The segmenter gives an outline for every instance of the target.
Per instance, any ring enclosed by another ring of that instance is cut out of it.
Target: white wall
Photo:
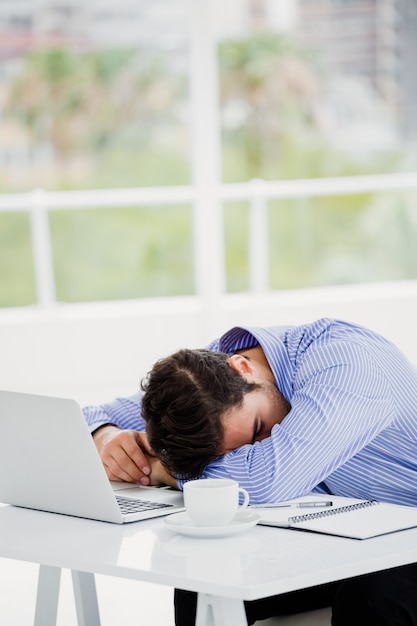
[[[243,324],[262,325],[304,323],[322,316],[336,317],[360,323],[380,332],[396,343],[417,364],[417,281],[399,282],[293,291],[268,294],[240,294],[225,296],[207,318],[197,298],[176,298],[123,302],[57,306],[46,310],[34,308],[6,310],[0,311],[0,388],[74,397],[82,404],[111,400],[116,395],[130,394],[138,389],[140,380],[156,359],[182,347],[204,346],[209,340],[235,325]]]

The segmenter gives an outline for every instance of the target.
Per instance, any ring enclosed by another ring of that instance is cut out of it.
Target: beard
[[[290,404],[274,384],[269,382],[263,382],[261,385],[262,390],[265,395],[271,403],[273,407],[274,413],[276,417],[275,423],[278,424],[282,422],[286,415],[290,412],[291,408]]]

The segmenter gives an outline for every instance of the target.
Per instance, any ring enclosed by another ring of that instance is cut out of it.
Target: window
[[[173,187],[179,190],[193,184],[196,170],[216,172],[215,154],[201,146],[198,158],[193,151],[189,21],[190,3],[185,0],[98,0],[92,4],[75,0],[3,2],[0,11],[2,73],[0,77],[0,307],[36,302],[36,273],[31,258],[33,244],[27,210],[11,211],[1,195],[43,188],[49,191],[62,191]],[[209,130],[219,136],[219,184],[232,185],[259,179],[274,181],[346,177],[416,170],[417,112],[415,105],[417,78],[413,63],[416,55],[417,14],[413,1],[379,3],[368,0],[230,0],[225,4],[212,0],[213,32],[218,74],[218,103],[207,79],[199,100],[218,104],[219,128]],[[192,194],[184,193],[181,201],[128,204],[124,201],[86,209],[66,203],[64,210],[52,206],[48,213],[56,297],[63,302],[190,294],[198,292],[196,262],[205,233],[193,244],[195,229]],[[267,287],[276,289],[400,278],[417,278],[417,259],[414,251],[416,190],[386,192],[326,193],[310,197],[264,198],[267,221]],[[241,291],[250,287],[251,191],[244,197],[222,199],[227,291]],[[221,257],[222,234],[219,229],[215,248]]]

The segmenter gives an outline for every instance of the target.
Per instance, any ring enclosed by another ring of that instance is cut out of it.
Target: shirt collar
[[[261,346],[273,373],[277,387],[288,401],[289,401],[293,393],[292,378],[293,380],[293,366],[290,361],[286,346],[284,342],[285,334],[292,326],[275,326],[266,328],[256,327],[234,327],[225,333],[219,340],[219,350],[228,354],[232,353],[240,349],[250,348],[259,345]]]

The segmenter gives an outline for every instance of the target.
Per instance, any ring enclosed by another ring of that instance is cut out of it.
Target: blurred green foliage
[[[190,180],[189,143],[186,115],[187,101],[187,80],[183,73],[170,65],[168,58],[141,50],[113,50],[77,55],[61,50],[42,50],[28,57],[10,84],[4,118],[26,133],[34,161],[25,178],[14,184],[0,174],[0,190],[11,192],[42,186],[52,189],[111,188],[188,184]],[[404,154],[391,152],[372,154],[368,160],[358,159],[328,143],[316,114],[324,79],[313,58],[280,36],[260,35],[219,44],[220,86],[222,112],[223,180],[227,182],[243,181],[257,177],[272,180],[352,175],[401,170]],[[402,193],[269,202],[269,263],[271,288],[278,289],[388,279],[417,277],[415,194]],[[58,301],[72,302],[191,294],[195,292],[192,246],[192,207],[172,207],[93,209],[49,212]],[[19,306],[36,302],[27,214],[0,213],[0,306]],[[242,202],[224,205],[225,249],[228,291],[239,291],[248,289],[248,205]],[[46,147],[51,155],[46,168],[41,166]]]
[[[15,306],[20,306],[35,303],[36,299],[36,294],[32,263],[30,240],[30,228],[28,215],[19,213],[0,213],[0,307]]]
[[[59,211],[50,214],[58,300],[66,302],[137,298],[143,297],[181,295],[192,293],[194,277],[191,244],[191,221],[188,207],[169,207],[135,208]],[[175,280],[180,275],[181,281]]]

